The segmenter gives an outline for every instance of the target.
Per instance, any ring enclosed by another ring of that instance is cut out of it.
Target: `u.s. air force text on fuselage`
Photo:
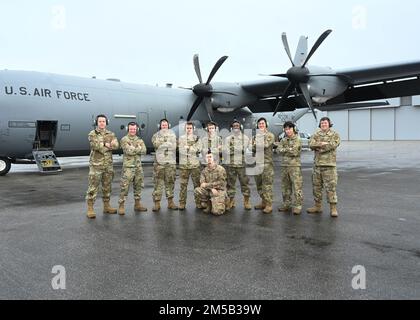
[[[46,88],[30,88],[23,86],[18,87],[14,86],[5,86],[3,93],[6,95],[10,95],[31,96],[38,97],[62,99],[76,101],[81,101],[90,102],[89,93],[83,92],[77,92],[58,90],[54,90]]]

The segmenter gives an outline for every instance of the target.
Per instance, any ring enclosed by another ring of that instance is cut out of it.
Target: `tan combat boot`
[[[154,203],[154,207],[152,209],[153,212],[157,212],[160,211],[160,199],[159,201],[155,200]]]
[[[88,200],[87,203],[88,208],[87,213],[87,217],[90,219],[94,219],[96,218],[96,214],[95,214],[93,206],[94,202],[93,200]]]
[[[250,197],[248,196],[244,196],[244,206],[245,210],[251,210],[252,208],[252,206],[250,202]]]
[[[203,209],[203,212],[207,214],[210,213],[211,213],[211,209],[212,205],[211,206],[211,201],[207,201],[205,209]]]
[[[235,203],[235,198],[230,198],[229,200],[230,204],[230,208],[235,208],[236,204]]]
[[[300,215],[302,211],[302,209],[300,208],[296,208],[296,206],[293,210],[293,214],[296,215]]]
[[[104,214],[115,214],[117,213],[117,209],[110,206],[110,201],[108,200],[104,200],[103,203],[104,206],[103,211]]]
[[[263,210],[266,206],[265,201],[263,200],[260,201],[262,202],[254,207],[256,210]]]
[[[178,209],[182,211],[184,211],[186,207],[186,203],[182,201],[179,203],[179,205]]]
[[[309,208],[307,209],[307,213],[312,214],[321,214],[323,212],[322,207],[322,203],[320,202],[315,202],[315,203],[314,207]]]
[[[280,212],[282,212],[286,213],[290,211],[290,207],[283,204],[282,206],[278,208],[279,213]]]
[[[331,217],[335,218],[338,217],[338,213],[337,211],[336,204],[332,204],[331,202],[330,207],[330,213]]]
[[[136,199],[135,202],[134,211],[137,212],[146,212],[147,210],[147,208],[142,206],[140,199]]]
[[[207,207],[207,202],[205,201],[201,201],[200,204],[199,208],[197,205],[197,208],[202,209],[206,209]]]
[[[174,203],[173,198],[168,198],[168,209],[174,210],[178,210],[178,206]]]
[[[267,202],[266,206],[263,211],[264,214],[271,214],[272,212],[272,204],[268,203]]]
[[[121,215],[125,215],[124,201],[123,203],[122,201],[119,205],[118,214]]]
[[[227,210],[227,211],[231,209],[232,207],[232,198],[226,198],[225,201],[225,210]]]

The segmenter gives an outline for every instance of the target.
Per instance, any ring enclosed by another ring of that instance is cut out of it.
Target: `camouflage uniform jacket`
[[[301,167],[301,157],[300,159],[301,151],[301,142],[299,136],[295,133],[293,137],[286,137],[282,139],[279,143],[279,147],[278,151],[282,156],[282,161],[281,166],[286,167]]]
[[[205,183],[209,183],[209,185],[207,189],[215,189],[219,191],[226,191],[227,177],[225,169],[221,166],[217,165],[212,169],[208,167],[210,166],[206,166],[202,172],[200,178],[200,184]]]
[[[200,162],[198,156],[201,151],[202,147],[201,142],[198,136],[194,135],[188,136],[184,135],[179,138],[178,146],[180,159],[179,160],[179,168],[184,169],[192,169],[196,168],[200,166]]]
[[[241,133],[237,135],[233,133],[226,138],[224,146],[224,151],[226,154],[226,165],[232,167],[240,168],[245,167],[245,153],[249,146],[250,139],[245,134]]]
[[[137,136],[131,136],[127,134],[127,135],[122,138],[120,144],[124,154],[123,159],[123,167],[132,168],[137,167],[141,167],[141,155],[146,154],[146,147],[142,139]]]
[[[89,164],[95,166],[107,166],[112,165],[113,161],[112,156],[112,151],[119,149],[119,144],[117,139],[114,133],[108,130],[101,130],[95,129],[90,132],[88,136],[89,141],[91,150]],[[105,143],[111,143],[112,148],[110,149],[105,146]]]
[[[170,164],[176,164],[176,157],[177,139],[175,133],[171,130],[160,130],[152,136],[152,142],[155,149],[155,162],[161,165]]]
[[[275,138],[274,134],[268,131],[264,133],[259,132],[259,130],[256,131],[258,131],[256,135],[253,139],[252,145],[252,149],[253,153],[257,152],[257,148],[259,152],[261,147],[262,150],[262,144],[264,148],[264,161],[260,161],[262,160],[260,155],[256,153],[256,160],[257,164],[273,164],[273,147],[275,143]],[[258,149],[257,147],[258,144]]]
[[[315,158],[314,160],[315,166],[323,166],[336,167],[336,150],[341,142],[339,134],[335,131],[331,129],[326,132],[321,131],[319,128],[311,138],[309,145],[311,149],[315,151]],[[322,141],[329,143],[325,146],[321,146]]]
[[[212,138],[209,135],[203,136],[200,141],[201,141],[202,153],[203,159],[208,152],[208,149],[211,149],[211,151],[216,158],[217,159],[219,159],[219,156],[222,151],[223,143],[221,136],[215,135]]]

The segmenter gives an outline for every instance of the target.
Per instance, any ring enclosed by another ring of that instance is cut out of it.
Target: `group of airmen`
[[[274,172],[273,153],[282,154],[281,173],[282,204],[277,210],[281,212],[292,212],[296,215],[301,215],[303,203],[303,183],[300,157],[302,145],[294,123],[288,121],[283,125],[285,136],[278,142],[269,130],[266,118],[259,118],[256,133],[251,139],[243,131],[242,124],[235,119],[231,124],[231,134],[224,140],[217,134],[217,123],[209,122],[206,127],[207,134],[203,137],[196,136],[193,122],[185,122],[185,134],[177,138],[167,119],[161,119],[158,130],[151,139],[155,150],[153,173],[154,190],[152,194],[154,205],[151,211],[158,212],[161,208],[160,204],[164,191],[168,202],[168,210],[185,210],[187,202],[187,189],[190,176],[194,187],[194,197],[196,208],[215,215],[221,215],[235,207],[236,181],[239,180],[244,201],[243,206],[245,210],[251,210],[249,179],[249,175],[254,175],[257,191],[262,201],[253,208],[269,215],[273,210],[273,194]],[[100,185],[102,185],[103,213],[125,215],[125,204],[130,186],[134,185],[134,212],[144,212],[148,209],[141,204],[141,197],[144,181],[141,156],[147,153],[144,141],[138,136],[139,126],[134,122],[128,123],[126,136],[121,139],[120,143],[113,132],[107,130],[108,120],[106,116],[101,114],[96,117],[96,128],[88,134],[91,150],[89,166],[89,184],[86,196],[88,218],[95,218],[94,205]],[[322,196],[325,189],[332,217],[338,217],[336,188],[338,179],[336,165],[336,151],[340,143],[340,135],[331,128],[332,124],[328,117],[320,119],[319,128],[310,139],[309,146],[315,153],[312,178],[314,202],[314,206],[306,210],[311,214],[322,214]],[[123,166],[120,186],[119,209],[113,208],[110,204],[112,180],[114,176],[112,152],[120,148],[123,152]],[[180,182],[179,205],[174,202],[174,191],[177,167],[176,152],[179,151],[179,176]],[[254,166],[250,172],[246,158],[247,150],[252,151]],[[205,163],[203,168],[199,157],[200,153]],[[223,166],[219,164],[223,158]]]

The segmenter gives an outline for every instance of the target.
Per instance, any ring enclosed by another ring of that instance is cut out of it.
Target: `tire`
[[[10,159],[6,158],[4,158],[0,157],[0,176],[4,176],[5,175],[9,172],[11,167],[11,163]]]

